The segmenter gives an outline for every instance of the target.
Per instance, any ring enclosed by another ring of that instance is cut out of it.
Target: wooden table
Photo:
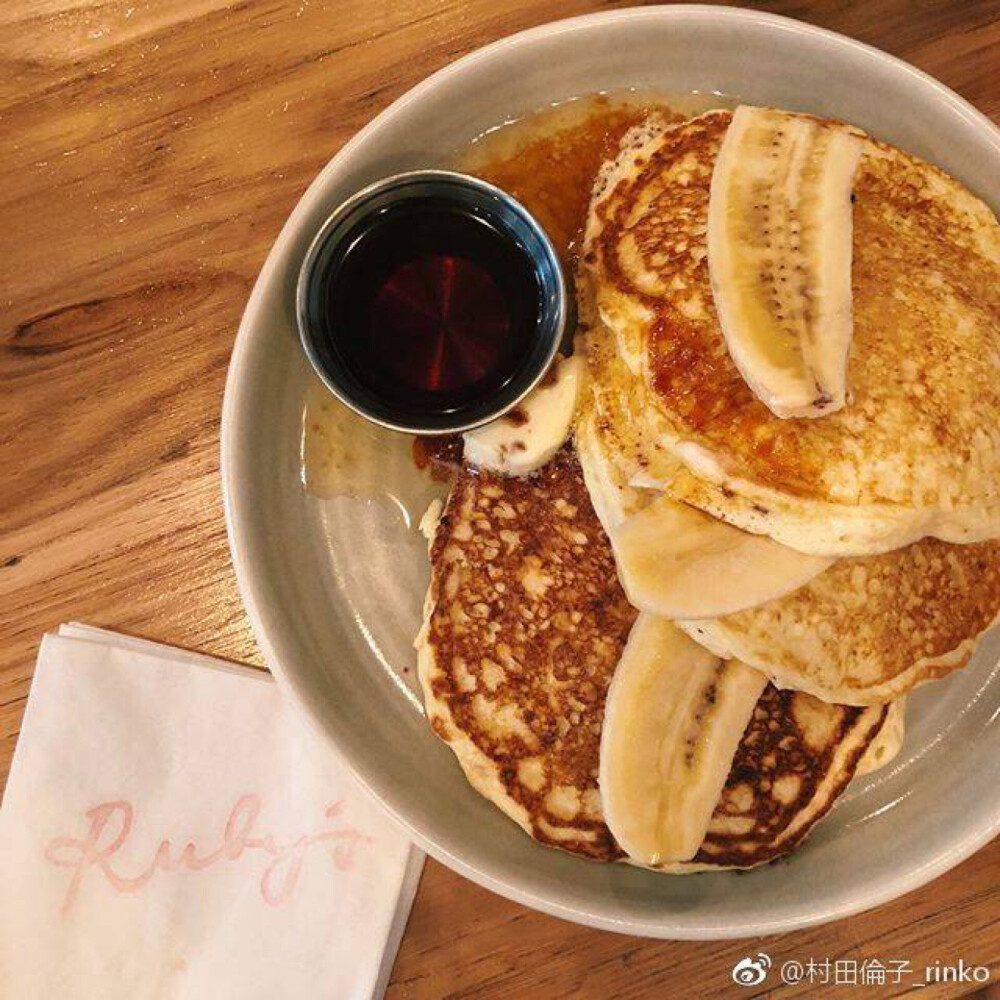
[[[236,328],[255,276],[284,219],[320,167],[374,114],[431,71],[494,38],[537,23],[606,6],[583,0],[397,0],[393,4],[358,0],[5,0],[0,9],[0,722],[0,776],[9,768],[40,636],[63,621],[80,620],[257,664],[260,659],[237,593],[226,545],[218,473],[218,428],[224,378]],[[387,995],[394,1000],[449,997],[708,997],[752,994],[733,985],[729,974],[737,958],[764,947],[776,960],[867,957],[984,964],[1000,975],[1000,840],[944,877],[891,905],[835,925],[759,942],[685,944],[626,938],[562,923],[492,895],[429,861]],[[904,57],[947,83],[1000,121],[1000,2],[994,0],[791,1],[756,5],[842,31]],[[924,996],[962,996],[977,989],[967,983],[927,988]],[[839,986],[835,997],[890,995],[901,987],[860,990]],[[780,989],[781,996],[824,994],[805,987]]]

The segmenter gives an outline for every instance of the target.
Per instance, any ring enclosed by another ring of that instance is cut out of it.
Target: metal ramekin
[[[569,308],[566,284],[558,256],[545,232],[531,214],[514,198],[491,184],[461,173],[439,170],[419,170],[391,176],[366,187],[341,204],[327,219],[310,245],[302,264],[297,285],[297,319],[302,344],[315,371],[334,395],[361,416],[389,429],[427,435],[458,433],[488,423],[516,406],[545,375],[564,338]],[[427,198],[449,201],[462,208],[475,210],[524,249],[533,262],[541,293],[537,330],[519,373],[495,393],[451,411],[417,414],[392,404],[364,385],[345,365],[332,345],[337,333],[326,328],[323,298],[326,270],[340,243],[366,216],[399,202]]]

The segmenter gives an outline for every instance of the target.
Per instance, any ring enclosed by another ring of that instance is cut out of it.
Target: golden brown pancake
[[[733,761],[731,770],[702,846],[691,864],[721,867],[751,867],[793,850],[827,811],[847,785],[870,744],[884,722],[887,706],[866,709],[828,704],[801,692],[781,691],[769,684],[759,701]]]
[[[451,745],[473,785],[542,842],[606,861],[620,855],[602,819],[597,784],[600,735],[606,689],[636,615],[619,585],[610,547],[593,512],[574,454],[565,449],[537,475],[520,479],[464,468],[452,490],[431,546],[432,582],[428,597],[428,617],[420,642],[420,672],[428,715],[435,732]]]
[[[612,331],[627,379],[626,394],[646,436],[626,459],[640,479],[658,464],[651,448],[662,447],[686,472],[673,476],[668,465],[656,484],[672,495],[736,525],[809,553],[867,555],[892,549],[929,535],[960,544],[1000,536],[1000,225],[987,207],[939,169],[867,137],[854,185],[853,297],[854,331],[848,370],[851,397],[843,410],[818,419],[778,419],[754,396],[729,356],[714,308],[707,267],[706,226],[712,166],[732,115],[720,110],[671,127],[660,125],[625,141],[624,151],[598,182],[590,216],[584,262],[592,278],[602,319]]]
[[[679,621],[678,626],[718,656],[739,659],[762,671],[777,685],[803,690],[829,702],[860,705],[889,701],[922,684],[945,676],[969,663],[979,637],[1000,615],[1000,540],[958,546],[927,537],[906,547],[878,555],[841,559],[792,594],[722,618]],[[606,528],[619,523],[658,495],[654,491],[631,488],[620,464],[635,423],[610,406],[605,381],[584,404],[577,428],[577,448],[590,494]],[[600,325],[588,329],[584,338],[592,366],[605,364],[610,334]]]
[[[980,635],[994,623],[1000,610],[1000,541],[958,546],[928,538],[901,549],[880,555],[840,560],[794,593],[743,612],[718,618],[677,623],[686,633],[718,655],[738,658],[764,672],[774,683],[802,690],[829,701],[858,705],[878,703],[896,698],[918,685],[946,676],[969,663]]]
[[[603,821],[597,777],[605,695],[636,614],[618,582],[609,542],[594,512],[574,453],[568,447],[534,477],[515,479],[466,468],[458,475],[431,546],[432,578],[427,600],[425,626],[418,640],[420,674],[429,719],[436,733],[451,746],[472,785],[541,842],[600,861],[623,857]],[[836,800],[883,721],[885,708],[860,709],[824,704],[804,694],[766,689],[738,751],[704,845],[692,863],[668,869],[680,872],[720,866],[749,867],[792,849]]]

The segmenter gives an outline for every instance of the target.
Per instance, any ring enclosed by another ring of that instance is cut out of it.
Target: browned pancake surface
[[[428,638],[441,671],[431,682],[433,695],[447,704],[454,724],[494,763],[506,793],[526,810],[536,839],[607,861],[620,855],[601,818],[597,784],[599,744],[605,693],[636,614],[620,588],[609,544],[592,509],[575,456],[567,448],[537,475],[519,480],[464,468],[455,485],[433,544],[435,608],[430,618]]]
[[[860,740],[850,753],[850,759],[826,789],[820,786],[834,768],[834,755],[861,723],[866,709],[822,703],[809,695],[768,685],[758,702],[737,753],[696,863],[741,867],[769,860],[794,848],[818,819],[825,815],[851,777],[870,739]],[[811,823],[793,831],[790,825],[808,809],[814,812]]]
[[[649,311],[641,322],[616,313],[615,324],[640,330],[647,388],[678,439],[700,446],[718,460],[728,476],[780,493],[786,500],[826,503],[954,510],[958,521],[941,537],[963,542],[961,524],[985,538],[997,508],[996,475],[1000,460],[1000,230],[988,209],[942,171],[870,138],[855,180],[852,284],[855,327],[848,372],[851,397],[845,409],[817,420],[779,420],[754,396],[731,359],[715,313],[709,277],[706,230],[712,168],[732,114],[713,112],[667,130],[610,198],[595,204],[594,239],[584,260],[594,272],[603,309],[626,300]]]
[[[806,690],[817,696],[850,704],[865,704],[894,699],[917,685],[946,676],[970,662],[978,636],[991,626],[1000,611],[1000,541],[956,546],[927,537],[919,542],[884,555],[841,560],[792,594],[742,612],[712,620],[684,622],[681,626],[694,638],[718,652],[738,657],[783,684]]]
[[[452,746],[471,782],[542,842],[600,861],[623,857],[603,820],[597,778],[606,692],[636,614],[618,582],[610,545],[594,513],[575,454],[566,448],[537,475],[520,480],[463,468],[453,489],[432,546],[433,571],[422,670],[429,716],[437,734]],[[884,716],[883,708],[865,710],[825,704],[807,695],[767,687],[743,740],[696,864],[750,866],[790,850],[825,813],[847,782]]]

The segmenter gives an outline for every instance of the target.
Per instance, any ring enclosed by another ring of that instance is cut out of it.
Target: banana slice
[[[732,761],[754,708],[767,683],[764,675],[742,663],[717,659],[663,619],[641,614],[633,627],[608,691],[600,749],[599,784],[604,818],[617,843],[635,861],[651,866],[689,860],[697,853],[730,770]]]
[[[609,533],[620,578],[630,602],[640,610],[672,619],[714,618],[744,610],[793,592],[830,566],[834,559],[804,554],[783,546],[767,537],[750,534],[665,496],[659,496],[643,509],[625,519]]]
[[[778,417],[819,417],[844,407],[847,358],[853,329],[851,284],[852,228],[851,187],[862,152],[861,135],[810,117],[770,109],[742,106],[735,111],[714,166],[710,192],[707,241],[709,271],[716,311],[731,357],[755,395]]]
[[[571,433],[579,391],[584,379],[585,368],[582,358],[574,356],[556,358],[548,380],[534,389],[513,412],[464,434],[464,459],[472,465],[515,477],[526,476],[539,469],[552,459]]]

